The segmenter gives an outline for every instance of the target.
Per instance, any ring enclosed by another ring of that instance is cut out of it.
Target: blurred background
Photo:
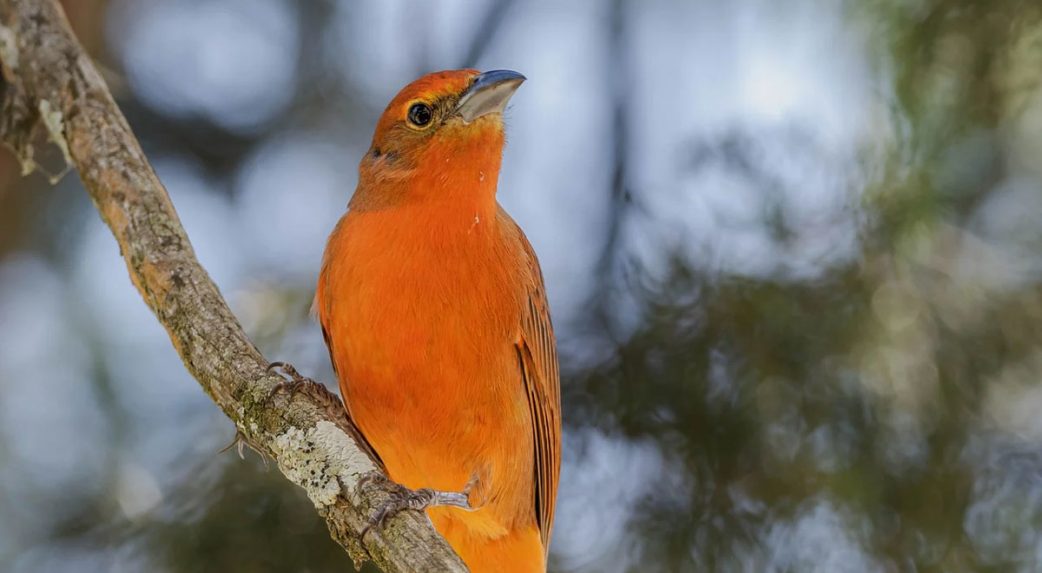
[[[523,226],[542,259],[562,352],[566,450],[550,568],[557,572],[693,571],[778,572],[1042,572],[1042,4],[1020,0],[579,0],[436,0],[65,0],[71,22],[104,73],[171,196],[202,260],[265,355],[332,383],[321,334],[307,314],[325,238],[348,202],[376,117],[400,87],[426,71],[467,66],[517,69],[529,77],[510,107],[500,201]],[[42,174],[23,178],[7,151],[0,154],[0,570],[15,572],[351,571],[349,559],[330,539],[306,497],[254,454],[220,453],[235,430],[184,371],[166,336],[132,288],[117,248],[72,172],[53,187]]]

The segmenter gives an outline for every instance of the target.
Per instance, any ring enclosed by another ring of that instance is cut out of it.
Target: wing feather
[[[561,420],[559,367],[554,334],[541,272],[535,253],[523,234],[517,230],[527,255],[531,281],[521,327],[521,339],[516,346],[532,418],[535,459],[535,511],[544,547],[548,549],[552,529],[559,479],[561,456]]]

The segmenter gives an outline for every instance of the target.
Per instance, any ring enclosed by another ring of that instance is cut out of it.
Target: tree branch
[[[26,172],[36,167],[34,152],[44,140],[60,149],[68,164],[75,166],[99,213],[115,235],[132,281],[169,334],[186,367],[252,446],[275,459],[285,476],[304,489],[328,524],[332,536],[358,562],[371,559],[388,572],[450,572],[467,570],[421,512],[405,511],[391,518],[383,528],[375,528],[359,539],[372,512],[394,494],[396,486],[385,480],[359,480],[365,476],[383,475],[360,442],[338,399],[327,393],[269,394],[281,379],[266,372],[268,363],[248,338],[205,270],[200,265],[166,193],[88,56],[83,52],[56,0],[0,0],[0,59],[4,80],[0,85],[3,102],[0,138],[15,151]]]

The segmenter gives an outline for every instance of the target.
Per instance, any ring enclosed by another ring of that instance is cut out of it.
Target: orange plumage
[[[438,506],[427,510],[435,526],[473,572],[544,572],[554,512],[560,462],[560,408],[558,367],[553,333],[539,264],[523,232],[497,203],[496,192],[504,139],[501,109],[524,77],[513,72],[461,70],[429,74],[406,87],[394,98],[377,124],[372,146],[361,162],[359,183],[348,210],[329,238],[316,293],[316,307],[348,410],[394,480],[411,489],[426,488],[457,492],[469,489],[470,510]]]

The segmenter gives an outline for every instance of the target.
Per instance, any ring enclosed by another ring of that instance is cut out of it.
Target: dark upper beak
[[[526,78],[518,72],[507,70],[494,70],[477,75],[470,86],[461,96],[455,111],[467,124],[484,115],[502,112],[511,96]]]

